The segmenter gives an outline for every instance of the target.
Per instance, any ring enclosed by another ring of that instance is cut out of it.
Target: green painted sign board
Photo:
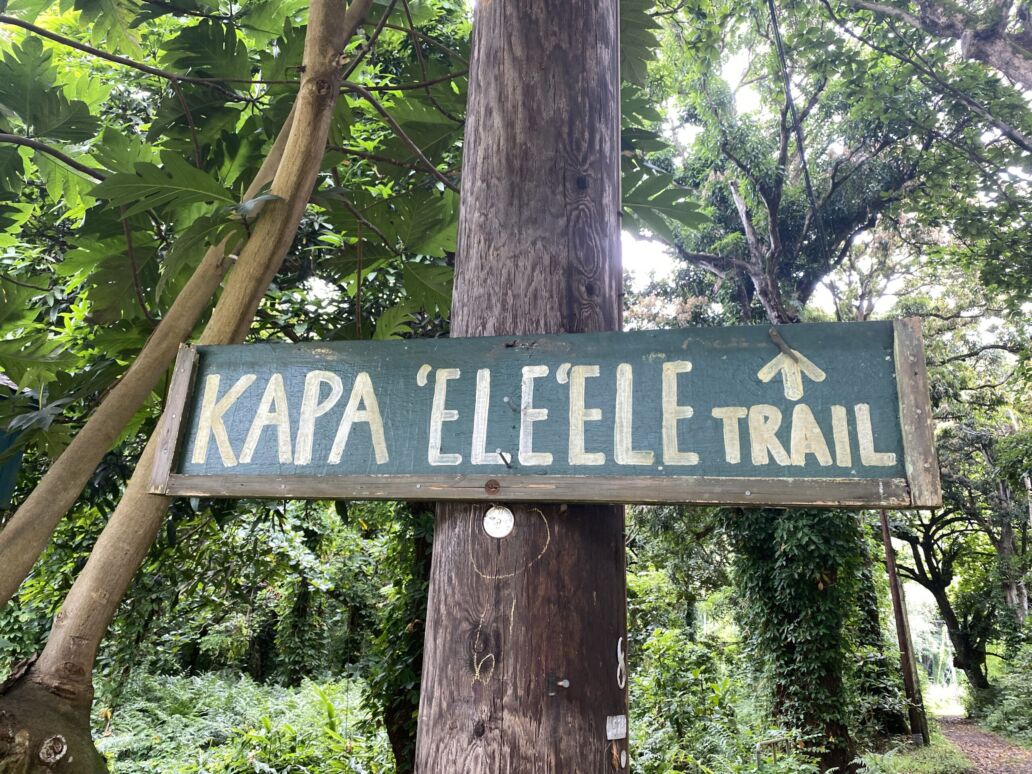
[[[510,337],[252,345],[183,348],[171,387],[152,484],[153,491],[173,495],[241,497],[754,504],[777,505],[934,507],[940,500],[920,329],[914,320],[888,322],[767,326]]]

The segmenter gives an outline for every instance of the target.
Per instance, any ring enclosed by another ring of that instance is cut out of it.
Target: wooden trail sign
[[[941,497],[930,420],[925,366],[918,323],[907,321],[765,326],[521,337],[255,345],[185,348],[176,367],[152,489],[159,494],[235,497],[537,501],[911,507],[937,507]]]

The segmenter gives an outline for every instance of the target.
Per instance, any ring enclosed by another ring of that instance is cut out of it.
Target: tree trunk
[[[944,586],[940,584],[925,585],[932,594],[944,623],[954,652],[954,666],[964,672],[972,688],[978,691],[988,691],[991,687],[986,676],[986,654],[984,648],[979,648],[972,643],[967,633],[963,631]]]
[[[1023,50],[1009,40],[1007,35],[998,35],[983,39],[978,36],[973,30],[964,34],[961,38],[962,53],[965,57],[979,61],[992,67],[1014,81],[1022,90],[1032,89],[1032,53]]]
[[[226,254],[228,238],[207,251],[200,264],[147,341],[130,368],[105,396],[84,425],[0,532],[0,608],[10,600],[46,546],[56,526],[73,505],[101,461],[171,365],[180,344],[191,334],[210,303],[231,262]],[[270,152],[244,195],[244,199],[253,198],[274,177],[284,151],[294,115],[291,111]]]
[[[1002,579],[1001,583],[1006,605],[1013,614],[1019,627],[1023,626],[1029,610],[1028,590],[1024,580],[1024,568],[1022,564],[1017,535],[1007,513],[1004,518],[1001,528],[997,548]],[[1007,498],[1004,502],[1008,504],[1013,503],[1007,490]],[[1013,511],[1019,510],[1015,506]]]
[[[510,505],[515,524],[508,537],[492,538],[483,530],[485,504],[438,504],[435,532],[416,757],[416,772],[578,774],[627,770],[627,739],[616,729],[626,718],[626,589],[622,508],[613,506]],[[504,335],[617,330],[621,326],[618,14],[618,0],[493,1],[476,4],[452,329],[454,336]]]
[[[128,586],[160,528],[171,498],[149,494],[149,482],[158,437],[155,433],[149,441],[122,498],[57,615],[46,646],[36,665],[0,701],[0,710],[7,712],[6,718],[35,740],[65,728],[64,714],[87,718],[93,692],[91,674],[99,644]],[[252,315],[267,287],[261,281],[274,273],[290,246],[320,170],[340,83],[340,51],[363,19],[372,0],[354,0],[345,15],[335,0],[312,0],[305,46],[303,75],[295,108],[295,119],[271,191],[282,198],[269,206],[256,226],[199,341],[204,345],[240,342],[247,328],[239,322],[240,315]],[[33,716],[20,710],[16,700],[21,691],[34,691]],[[80,768],[58,765],[53,771],[79,772]],[[29,727],[35,716],[49,718],[37,727]]]

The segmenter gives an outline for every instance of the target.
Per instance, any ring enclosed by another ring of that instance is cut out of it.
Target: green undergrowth
[[[994,700],[983,721],[984,725],[1017,744],[1032,746],[1032,681],[1028,680],[1032,672],[1032,645],[1025,645],[1014,653],[1012,658],[1007,662],[997,680]]]
[[[976,770],[970,760],[954,745],[933,727],[931,743],[929,747],[918,747],[906,746],[892,749],[882,754],[872,754],[864,757],[865,769],[866,774],[973,774]]]
[[[309,680],[294,688],[258,684],[246,677],[211,675],[180,677],[141,675],[124,689],[113,712],[104,706],[104,695],[98,699],[96,736],[99,749],[107,756],[113,774],[301,774],[305,772],[347,772],[351,774],[387,774],[395,769],[385,735],[376,729],[359,709],[359,685],[354,681],[337,681],[319,685]]]

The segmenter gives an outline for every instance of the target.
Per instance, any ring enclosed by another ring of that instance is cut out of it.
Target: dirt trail
[[[973,721],[960,718],[943,717],[938,719],[943,735],[953,743],[975,764],[976,770],[980,774],[1032,774],[1032,750],[1014,745],[994,733],[978,728]]]

